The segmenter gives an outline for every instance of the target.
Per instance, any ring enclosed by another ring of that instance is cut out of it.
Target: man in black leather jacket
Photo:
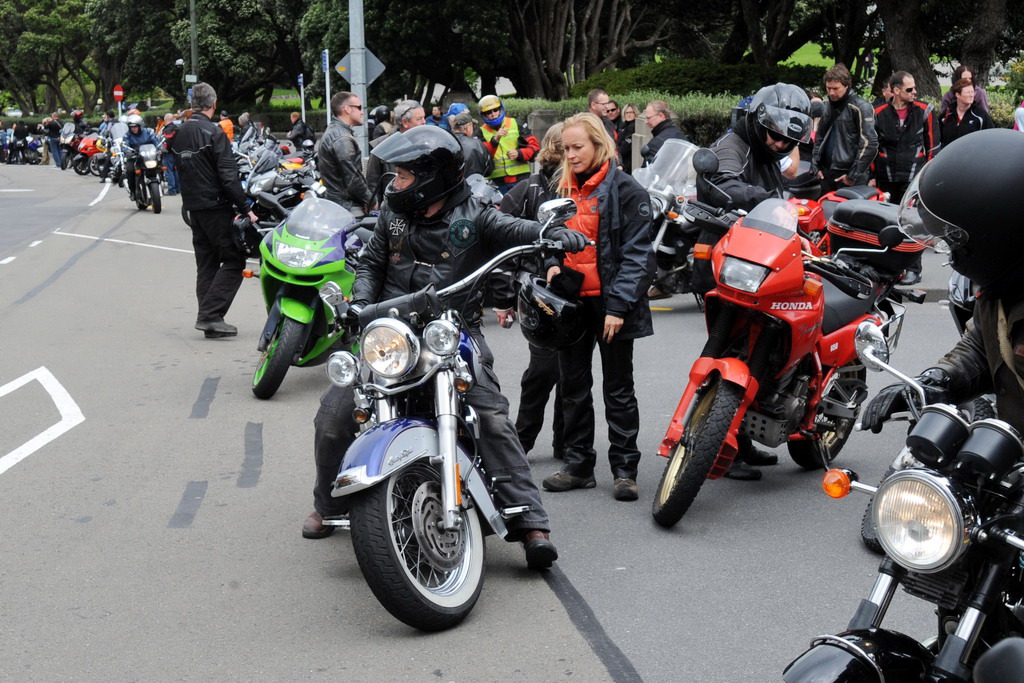
[[[463,278],[499,252],[510,247],[531,242],[539,236],[539,223],[513,218],[474,201],[463,179],[462,150],[451,134],[437,127],[421,126],[392,137],[374,149],[373,154],[396,166],[396,178],[387,188],[376,230],[361,257],[351,299],[354,308],[414,292],[432,283],[439,289]],[[548,568],[558,555],[549,538],[549,523],[524,453],[508,415],[508,400],[502,395],[492,366],[493,358],[478,327],[481,317],[479,291],[467,291],[448,302],[463,315],[482,351],[482,371],[464,400],[476,410],[481,430],[480,453],[489,476],[509,478],[494,487],[501,506],[529,504],[531,510],[508,521],[511,541],[523,541],[528,567]],[[330,535],[335,527],[323,525],[323,518],[347,513],[346,501],[329,495],[342,459],[358,428],[352,417],[354,396],[350,390],[332,386],[322,396],[320,409],[314,421],[317,478],[314,490],[314,510],[305,521],[302,533],[305,538],[320,538]],[[581,251],[587,243],[581,234],[562,228],[549,231],[551,238],[561,240],[568,251]]]
[[[814,165],[818,168],[824,194],[846,186],[865,185],[868,181],[869,170],[878,150],[878,143],[874,122],[874,109],[852,90],[852,76],[844,65],[837,64],[826,72],[824,82],[829,100],[818,123],[813,154]]]
[[[353,132],[353,126],[362,125],[364,115],[363,104],[358,96],[349,92],[338,92],[331,99],[332,119],[320,141],[318,166],[326,189],[326,198],[346,208],[358,218],[363,217],[373,204],[372,195],[362,171],[361,152]]]
[[[192,88],[192,104],[196,113],[181,125],[170,143],[168,151],[173,154],[180,178],[183,210],[188,212],[197,266],[197,287],[198,311],[196,329],[203,331],[207,339],[237,335],[237,328],[225,322],[224,318],[241,283],[245,259],[237,244],[232,223],[236,213],[247,213],[254,222],[258,218],[247,209],[246,197],[242,189],[235,160],[226,134],[211,118],[216,106],[217,95],[211,85],[199,83]]]
[[[647,105],[644,113],[647,124],[651,128],[652,139],[642,148],[641,153],[644,159],[644,167],[653,164],[658,152],[667,140],[672,139],[686,140],[685,136],[679,129],[673,119],[672,112],[664,100],[654,100]]]
[[[479,174],[486,178],[494,171],[494,160],[483,145],[479,138],[474,136],[474,121],[468,110],[452,117],[452,132],[462,149],[466,165],[465,170],[465,175]]]
[[[911,238],[942,251],[949,251],[951,267],[981,287],[967,332],[950,352],[916,378],[924,386],[928,402],[962,403],[984,393],[995,392],[997,416],[1024,434],[1024,234],[1017,197],[1024,182],[1024,137],[1015,131],[997,129],[981,131],[950,144],[933,160],[927,163],[907,190],[899,214],[900,229]],[[906,386],[901,383],[883,388],[864,409],[861,426],[878,434],[887,418],[908,408]]]

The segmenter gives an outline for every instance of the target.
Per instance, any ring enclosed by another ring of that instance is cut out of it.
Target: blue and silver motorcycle
[[[450,305],[453,295],[478,288],[483,279],[505,261],[530,253],[561,251],[561,244],[542,237],[535,243],[506,250],[460,281],[435,292],[434,286],[367,307],[359,313],[359,356],[346,351],[333,353],[326,368],[332,383],[354,390],[356,409],[354,415],[363,428],[344,456],[331,495],[350,498],[349,518],[327,518],[323,523],[349,529],[361,571],[375,596],[394,617],[420,630],[439,631],[460,623],[474,607],[484,582],[484,535],[508,536],[505,520],[528,511],[529,506],[499,507],[493,496],[494,481],[484,472],[476,445],[480,429],[475,411],[462,400],[480,373],[480,350],[457,311]],[[575,215],[575,206],[571,199],[555,199],[542,205],[539,215],[546,229]],[[338,305],[338,317],[344,316],[342,291],[338,287],[333,296],[323,292],[324,301]]]

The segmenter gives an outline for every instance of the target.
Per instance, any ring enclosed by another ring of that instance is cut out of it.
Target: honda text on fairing
[[[704,298],[709,339],[690,371],[686,388],[658,451],[669,460],[655,495],[653,517],[663,527],[676,524],[694,501],[704,481],[724,476],[738,453],[740,435],[774,448],[785,443],[793,460],[804,469],[825,468],[841,450],[851,434],[862,402],[867,396],[865,372],[854,351],[854,332],[863,321],[885,329],[895,344],[903,320],[902,294],[894,289],[906,263],[921,247],[906,245],[895,223],[898,206],[854,199],[840,204],[833,218],[833,246],[843,247],[832,256],[821,255],[800,231],[796,207],[783,199],[766,199],[744,216],[691,201],[685,211],[706,234],[724,234],[714,248],[700,243],[694,249],[696,258],[711,259],[716,286]],[[701,150],[694,156],[694,165],[705,178],[716,173],[718,160],[711,150]],[[923,302],[923,293],[912,296]]]

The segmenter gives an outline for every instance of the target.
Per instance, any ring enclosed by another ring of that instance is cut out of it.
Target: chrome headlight
[[[428,350],[439,356],[447,356],[453,354],[458,350],[460,338],[459,329],[452,323],[446,320],[435,320],[428,324],[424,330],[423,337],[424,344]]]
[[[360,362],[352,353],[345,351],[332,353],[327,364],[327,373],[331,382],[340,387],[349,387],[355,385],[358,381],[360,377]]]
[[[279,241],[276,245],[276,258],[286,265],[295,268],[306,268],[311,266],[321,259],[325,255],[320,252],[309,250],[303,248],[290,245]]]
[[[157,162],[155,159],[151,160],[148,159],[144,161],[144,166],[148,169],[155,169],[157,166]]]
[[[875,496],[872,516],[880,543],[887,554],[905,568],[919,572],[935,572],[950,566],[966,549],[969,539],[967,534],[968,522],[973,525],[975,515],[969,503],[955,491],[947,478],[924,470],[912,469],[898,472],[881,483]]]
[[[726,257],[718,277],[723,284],[732,288],[755,294],[770,271],[768,267],[757,264],[733,257]]]
[[[360,347],[364,359],[374,373],[388,379],[400,378],[411,370],[416,364],[420,355],[419,340],[407,325],[399,321],[391,319],[378,319],[368,325],[361,339]]]

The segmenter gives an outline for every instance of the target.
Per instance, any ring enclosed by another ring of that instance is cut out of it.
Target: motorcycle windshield
[[[75,125],[70,122],[65,123],[61,130],[60,137],[69,139],[75,137]]]
[[[756,206],[741,220],[740,225],[744,228],[762,231],[787,240],[797,233],[798,225],[797,207],[785,200],[772,198],[764,200]]]
[[[144,144],[139,147],[139,155],[142,159],[147,161],[156,159],[158,154],[157,148],[152,144]]]
[[[692,162],[693,155],[699,148],[688,141],[673,139],[666,141],[658,152],[654,162],[651,166],[635,170],[632,175],[650,192],[664,192],[669,195],[684,196],[695,199],[696,193],[696,174]]]
[[[301,202],[281,225],[276,228],[277,237],[282,238],[286,233],[298,238],[314,242],[322,242],[344,231],[353,226],[357,222],[348,210],[329,200],[312,197]]]
[[[128,133],[128,126],[121,122],[116,122],[107,130],[112,140],[123,139]]]
[[[260,153],[259,157],[252,169],[251,174],[257,174],[275,170],[282,155],[279,149],[275,146],[266,146]]]

